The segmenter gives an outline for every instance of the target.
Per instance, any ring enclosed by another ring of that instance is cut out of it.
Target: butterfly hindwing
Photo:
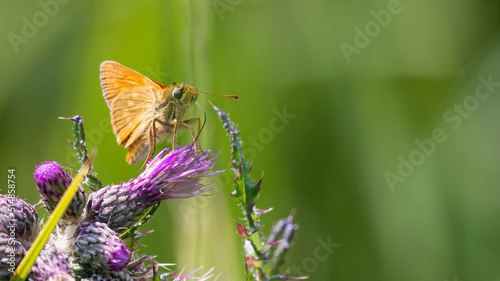
[[[136,164],[140,162],[147,154],[149,150],[149,141],[144,137],[146,136],[141,136],[141,137],[135,140],[128,148],[128,152],[126,156],[126,161],[130,164]]]

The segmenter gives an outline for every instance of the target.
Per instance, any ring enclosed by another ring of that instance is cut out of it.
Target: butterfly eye
[[[183,92],[182,88],[175,88],[172,93],[173,97],[174,95],[174,98],[178,99],[181,99],[183,95]]]
[[[173,97],[177,99],[181,99],[183,95],[183,91],[182,88],[177,88],[173,90],[172,95],[175,96]]]

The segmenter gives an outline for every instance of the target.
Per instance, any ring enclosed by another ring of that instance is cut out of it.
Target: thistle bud
[[[23,245],[17,240],[4,233],[0,233],[0,280],[9,280],[12,276],[14,271],[17,267],[24,256],[26,251]]]
[[[94,222],[90,223],[86,222],[81,225],[78,229],[75,247],[75,255],[79,264],[85,267],[89,267],[100,272],[106,271],[120,271],[126,267],[130,261],[130,252],[122,243],[115,232],[109,228],[107,224],[98,222]]]
[[[39,231],[40,225],[39,227],[38,216],[32,205],[18,198],[0,194],[0,233],[4,233],[13,238],[30,242],[34,241],[35,238]]]
[[[52,242],[48,242],[44,247],[37,258],[31,270],[28,280],[32,281],[53,280],[69,280],[67,281],[75,280],[69,272],[68,261],[68,255],[64,252],[58,250]]]
[[[38,166],[34,174],[35,181],[43,203],[48,212],[51,213],[57,205],[62,196],[72,181],[72,177],[56,162],[51,162],[47,161]],[[81,185],[80,185],[72,201],[66,210],[63,216],[63,219],[68,220],[73,220],[79,217],[82,213],[87,200],[87,194]]]

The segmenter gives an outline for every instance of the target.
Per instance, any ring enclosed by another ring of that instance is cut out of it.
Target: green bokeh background
[[[400,1],[398,11],[382,26],[375,23],[373,13],[388,9],[393,1],[303,0],[127,1],[44,1],[3,1],[0,10],[0,78],[0,144],[2,188],[6,188],[7,168],[16,168],[18,196],[34,204],[38,199],[33,177],[35,166],[46,160],[58,161],[64,166],[78,169],[71,157],[71,121],[57,120],[59,116],[83,115],[89,146],[99,149],[93,166],[104,184],[120,183],[136,176],[139,166],[129,166],[124,162],[126,150],[118,145],[109,125],[109,111],[102,97],[98,69],[103,60],[114,60],[164,83],[185,82],[208,92],[239,95],[239,101],[200,94],[199,101],[207,113],[207,125],[201,136],[203,148],[221,152],[217,169],[228,169],[230,145],[220,123],[208,100],[225,110],[239,126],[246,150],[254,162],[254,178],[265,172],[260,208],[274,207],[274,211],[263,218],[264,231],[268,232],[273,223],[293,212],[300,227],[285,267],[293,274],[305,273],[312,280],[382,280],[387,281],[500,280],[500,132],[499,87],[483,100],[474,99],[480,76],[500,82],[500,5],[498,1],[432,0]],[[241,237],[237,237],[234,219],[241,216],[229,194],[232,174],[229,169],[225,174],[214,178],[217,196],[165,202],[152,221],[141,230],[156,230],[143,240],[142,253],[157,255],[160,262],[177,262],[177,270],[214,267],[221,280],[243,280],[244,269]],[[422,163],[391,188],[385,176],[387,171],[397,174],[401,157],[408,160],[411,155]],[[442,129],[447,138],[421,159],[416,142],[431,138],[435,129]],[[276,113],[285,110],[296,117],[283,126]],[[342,42],[359,47],[355,53],[345,56],[341,48]],[[372,32],[369,41],[358,38],[355,27]],[[328,253],[322,246],[321,240],[341,245]],[[20,44],[11,44],[12,33],[26,38]],[[57,3],[48,15],[40,3]],[[23,19],[38,25],[30,34]],[[192,107],[187,115],[202,116],[201,110]],[[180,136],[181,143],[189,143],[189,132]],[[454,110],[466,102],[463,116]],[[47,215],[43,208],[38,208],[42,217]]]

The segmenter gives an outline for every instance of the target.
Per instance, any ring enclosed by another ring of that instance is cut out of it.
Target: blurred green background
[[[108,1],[44,0],[40,1],[3,1],[1,5],[0,75],[0,156],[5,188],[8,168],[16,168],[18,196],[33,204],[38,201],[33,175],[36,165],[48,159],[77,169],[68,140],[72,138],[72,122],[57,119],[61,116],[83,115],[89,146],[99,149],[93,166],[104,184],[120,183],[138,175],[139,166],[129,166],[125,161],[126,150],[118,145],[109,125],[109,112],[101,93],[98,68],[103,60],[114,60],[162,83],[185,82],[211,93],[240,95],[238,101],[200,94],[199,101],[207,113],[207,125],[200,138],[204,148],[222,152],[216,168],[229,170],[215,179],[216,196],[166,202],[144,230],[156,230],[145,238],[142,253],[158,256],[157,261],[178,263],[177,270],[214,267],[221,280],[244,280],[242,240],[236,233],[234,219],[242,216],[229,195],[233,175],[229,168],[229,141],[208,99],[227,112],[239,127],[256,179],[265,172],[259,208],[275,207],[263,220],[266,234],[275,222],[293,212],[300,227],[284,268],[292,275],[309,275],[311,280],[438,280],[500,280],[500,146],[499,110],[500,52],[500,5],[498,1],[433,0],[405,1],[382,0],[374,1],[321,0]],[[203,116],[199,109],[192,107],[187,116]],[[189,132],[180,135],[180,143],[189,143]],[[436,129],[441,136],[433,139]]]

